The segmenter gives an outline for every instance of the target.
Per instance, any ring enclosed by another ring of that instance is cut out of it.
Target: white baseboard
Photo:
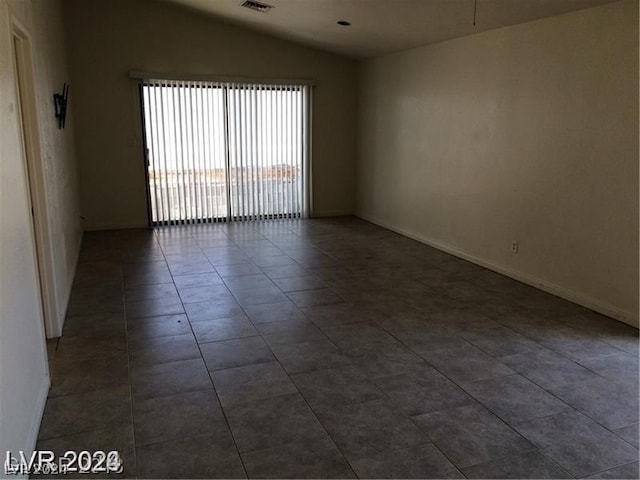
[[[522,272],[516,271],[468,253],[451,246],[434,241],[422,236],[387,223],[365,214],[355,213],[354,215],[360,218],[432,247],[486,268],[574,303],[623,322],[638,329],[640,323],[637,315],[632,312],[617,308],[602,301],[573,291],[568,288],[545,281]]]
[[[60,314],[60,337],[64,328],[64,324],[66,319],[66,314],[71,296],[73,285],[74,280],[77,272],[78,265],[80,257],[80,253],[84,236],[84,231],[81,234],[80,240],[74,253],[74,257],[72,273],[69,278],[66,287],[66,291],[64,292],[63,301]]]

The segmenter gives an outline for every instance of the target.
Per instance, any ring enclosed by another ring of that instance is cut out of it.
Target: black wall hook
[[[69,92],[69,86],[65,82],[63,85],[62,93],[58,94],[57,92],[53,94],[55,110],[55,116],[58,121],[58,128],[61,129],[65,127],[68,94]]]

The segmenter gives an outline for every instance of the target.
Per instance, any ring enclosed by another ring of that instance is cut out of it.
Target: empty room
[[[635,0],[0,0],[0,449],[3,477],[162,478],[639,478],[639,14]]]

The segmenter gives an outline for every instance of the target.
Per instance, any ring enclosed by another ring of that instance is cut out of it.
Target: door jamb
[[[31,39],[27,31],[16,19],[12,18],[12,34],[16,81],[21,127],[25,149],[24,156],[26,161],[27,179],[31,206],[39,284],[44,320],[44,329],[47,338],[59,337],[62,333],[62,319],[59,314],[54,271],[54,262],[47,210],[44,168],[42,162],[42,153],[37,111]]]

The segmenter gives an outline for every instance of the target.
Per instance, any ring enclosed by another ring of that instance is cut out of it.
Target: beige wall
[[[638,321],[638,1],[625,1],[389,55],[364,62],[361,71],[357,213],[367,219],[392,228],[636,325]],[[512,240],[519,240],[519,253],[513,254],[509,249]]]
[[[47,221],[41,227],[45,231],[51,275],[46,281],[50,284],[54,318],[49,323],[48,336],[53,337],[61,335],[82,236],[75,144],[74,96],[71,89],[65,129],[59,129],[54,116],[53,93],[61,91],[64,83],[70,83],[70,77],[64,40],[61,1],[13,0],[12,12],[31,36],[37,124],[40,143],[39,159],[42,176],[40,200],[42,200],[41,208]]]
[[[86,229],[96,229],[147,225],[146,192],[143,165],[138,91],[135,82],[127,77],[130,70],[166,73],[233,76],[268,78],[315,79],[313,122],[313,183],[315,215],[352,213],[355,200],[355,145],[356,65],[353,61],[232,26],[208,17],[155,0],[72,0],[65,3],[67,37],[72,67],[74,97],[78,127],[78,155],[80,166],[82,208]]]
[[[55,307],[53,323],[60,334],[81,238],[73,145],[73,126],[59,132],[55,124],[52,95],[67,79],[60,6],[57,1],[0,1],[0,224],[0,408],[0,451],[31,450],[34,446],[49,384],[36,260],[19,113],[12,46],[12,25],[14,21],[29,37],[32,53],[31,67],[34,75],[35,111],[34,123],[38,132],[39,151],[35,161],[43,175],[44,187],[37,192],[45,202],[44,211],[48,220],[43,227],[48,240],[52,263],[50,292],[53,297]]]

